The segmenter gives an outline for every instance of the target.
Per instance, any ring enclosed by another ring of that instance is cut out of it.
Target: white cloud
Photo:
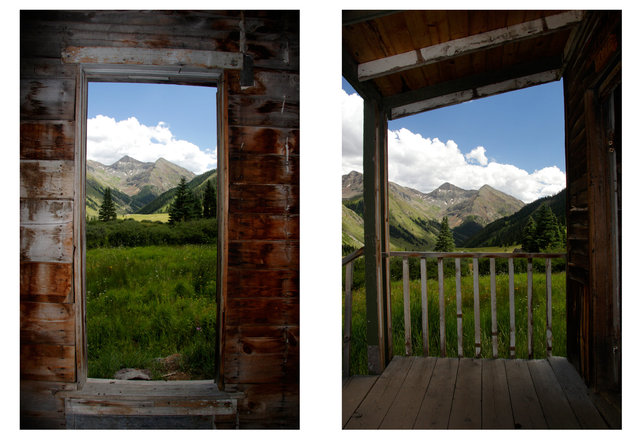
[[[488,164],[488,160],[485,154],[487,150],[482,146],[478,146],[470,152],[465,155],[465,158],[469,161],[476,161],[479,165],[485,166]]]
[[[200,174],[208,170],[215,168],[217,164],[216,151],[207,150],[203,151],[196,145],[184,140],[176,139],[165,122],[160,122],[154,127],[144,126],[134,116],[120,122],[108,116],[99,115],[88,120],[87,137],[87,158],[108,165],[112,164],[125,155],[127,155],[144,162],[153,162],[162,157],[195,173]]]
[[[564,188],[566,183],[566,176],[556,165],[529,173],[512,165],[489,162],[486,155],[487,149],[480,145],[465,155],[459,149],[457,144],[452,140],[443,142],[437,138],[427,138],[403,128],[398,130],[388,130],[389,179],[401,185],[411,187],[424,192],[430,192],[442,184],[448,182],[465,189],[477,189],[486,184],[528,203],[545,196],[556,194]],[[362,172],[362,134],[363,102],[360,97],[343,92],[342,108],[343,112],[343,174],[354,170]]]

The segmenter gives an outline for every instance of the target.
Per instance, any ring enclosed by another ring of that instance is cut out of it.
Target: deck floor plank
[[[465,358],[459,359],[458,375],[452,405],[448,428],[451,429],[480,429],[482,425],[482,363],[481,359]]]
[[[550,429],[579,429],[580,425],[573,412],[570,406],[559,382],[554,374],[551,366],[546,359],[531,360],[527,363],[546,422]]]
[[[389,410],[384,418],[380,427],[382,429],[410,429],[412,428],[429,383],[437,358],[415,357],[407,376]]]
[[[566,358],[554,357],[549,358],[549,362],[579,423],[582,428],[597,429],[606,429],[607,425],[588,395],[588,389],[577,372]]]
[[[344,427],[351,416],[365,397],[379,376],[352,376],[343,383],[342,398],[342,426]]]
[[[483,361],[482,378],[482,429],[514,429],[514,423],[510,397],[506,374],[504,359],[488,359]]]
[[[413,358],[404,358],[396,355],[376,381],[369,392],[348,421],[346,425],[346,429],[377,429],[382,421],[399,390],[412,364]]]
[[[526,361],[517,359],[505,364],[513,412],[514,424],[516,429],[542,429],[547,428],[546,422],[539,402],[537,396]]]
[[[414,425],[414,429],[446,429],[448,426],[448,422],[451,410],[451,406],[456,382],[458,366],[458,358],[438,358],[435,365],[430,382],[424,397]]]

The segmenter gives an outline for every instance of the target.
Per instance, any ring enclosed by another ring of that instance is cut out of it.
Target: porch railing
[[[409,275],[409,258],[420,258],[422,328],[423,340],[423,353],[429,353],[429,337],[427,275],[427,259],[437,259],[440,351],[440,356],[446,357],[444,268],[444,259],[455,259],[457,339],[457,357],[463,357],[463,340],[461,278],[461,259],[472,259],[474,336],[475,356],[481,357],[480,295],[479,280],[479,259],[489,259],[490,287],[491,336],[492,354],[494,358],[498,357],[498,339],[496,289],[496,268],[495,261],[500,258],[508,260],[509,332],[509,357],[514,358],[516,354],[515,298],[514,285],[514,259],[527,259],[527,351],[529,359],[533,357],[533,259],[545,259],[546,287],[546,356],[552,356],[552,297],[551,260],[557,258],[566,258],[566,253],[478,253],[456,252],[449,253],[433,252],[394,251],[382,254],[386,257],[402,257],[403,298],[405,355],[410,356],[412,352]],[[342,259],[345,270],[344,327],[343,354],[343,375],[349,376],[353,274],[353,262],[364,253],[364,247]]]

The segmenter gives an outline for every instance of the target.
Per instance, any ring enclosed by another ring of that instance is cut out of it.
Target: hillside
[[[148,214],[168,212],[169,206],[172,202],[175,194],[176,188],[174,187],[157,196],[149,203],[139,208],[135,213],[138,214]],[[202,198],[207,180],[212,180],[213,187],[216,188],[216,184],[217,170],[211,170],[195,177],[186,184],[191,189],[196,196]]]
[[[566,190],[562,190],[561,192],[554,196],[539,199],[525,206],[517,212],[509,216],[497,220],[489,224],[476,234],[465,241],[464,247],[483,247],[502,246],[514,244],[520,244],[521,233],[525,226],[529,217],[537,212],[543,204],[547,203],[557,218],[560,224],[566,225]]]
[[[389,181],[389,201],[390,213],[389,225],[392,249],[432,249],[439,230],[439,222],[443,216],[447,216],[457,245],[461,244],[484,226],[504,216],[518,211],[524,203],[487,185],[477,190],[464,190],[446,182],[431,193],[424,193]],[[354,171],[342,177],[343,189],[343,204],[348,210],[343,209],[343,246],[362,234],[356,230],[362,227],[354,221],[353,213],[362,217],[363,203],[362,195],[363,187],[362,174]]]

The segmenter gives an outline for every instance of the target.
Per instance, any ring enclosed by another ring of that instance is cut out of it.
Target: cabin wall
[[[239,71],[225,71],[223,85],[226,94],[222,119],[227,166],[226,187],[220,191],[228,196],[228,224],[224,251],[225,275],[220,294],[225,298],[220,323],[220,386],[244,392],[247,397],[240,405],[240,427],[298,427],[298,352],[299,159],[299,98],[299,25],[297,12],[244,12],[245,39],[241,41],[241,12],[132,11],[22,11],[20,37],[20,296],[21,428],[65,428],[64,402],[56,396],[59,391],[80,388],[86,376],[84,354],[81,258],[83,235],[80,202],[75,200],[83,180],[83,159],[79,149],[83,118],[79,113],[81,75],[79,65],[63,63],[61,52],[69,46],[164,49],[209,50],[238,53],[246,41],[246,53],[253,58],[254,84],[248,88],[239,86]]]
[[[567,272],[567,355],[589,385],[599,390],[617,390],[620,386],[620,313],[616,303],[618,277],[615,268],[616,256],[620,258],[620,236],[615,237],[615,222],[612,174],[609,170],[614,168],[619,186],[621,182],[621,157],[619,96],[616,105],[618,130],[609,129],[610,102],[609,98],[617,85],[621,85],[621,12],[605,12],[587,14],[576,34],[564,73],[564,83],[566,140],[568,265]],[[615,163],[611,169],[608,161],[614,160],[610,148],[616,151]],[[621,200],[618,193],[618,213],[621,213]]]

